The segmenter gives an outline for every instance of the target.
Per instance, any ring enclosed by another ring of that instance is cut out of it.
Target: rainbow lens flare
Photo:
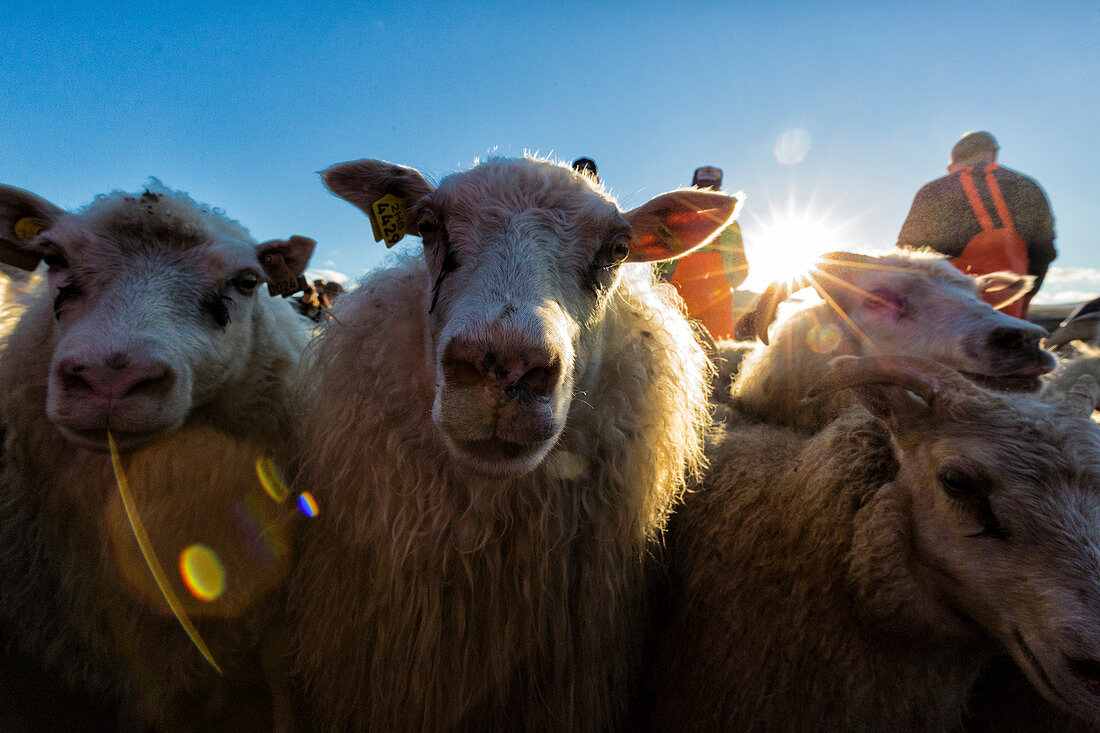
[[[255,464],[256,472],[259,481],[269,496],[277,502],[282,503],[289,495],[289,491],[273,461],[267,457],[262,457],[257,459]]]
[[[842,338],[840,329],[833,325],[829,324],[819,324],[810,329],[806,337],[807,345],[812,351],[822,354],[834,352],[840,344]]]
[[[210,548],[201,544],[194,544],[184,549],[179,556],[179,572],[184,583],[193,596],[203,601],[210,602],[221,596],[225,589],[226,572],[216,553]]]
[[[311,493],[307,491],[301,493],[298,498],[299,507],[303,514],[311,518],[317,516],[319,509],[316,501]]]

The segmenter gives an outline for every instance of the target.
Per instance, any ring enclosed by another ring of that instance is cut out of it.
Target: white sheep
[[[940,256],[900,252],[876,257],[844,253],[828,254],[810,277],[824,302],[799,312],[779,325],[769,344],[767,331],[777,304],[787,295],[788,287],[770,288],[738,326],[740,334],[755,333],[768,345],[745,357],[732,386],[733,403],[741,416],[810,431],[820,429],[853,400],[849,394],[834,394],[805,405],[801,399],[818,378],[831,358],[841,355],[901,354],[922,357],[950,366],[985,387],[1014,391],[1038,391],[1041,377],[1055,368],[1055,357],[1039,347],[1044,328],[1000,313],[978,298],[979,282],[958,272]]]
[[[400,199],[400,231],[422,236],[424,254],[373,274],[336,303],[332,321],[310,348],[309,408],[304,416],[301,485],[314,491],[320,513],[302,529],[302,553],[291,582],[291,620],[298,633],[298,659],[314,719],[330,730],[608,730],[623,726],[640,653],[644,559],[686,481],[701,466],[701,433],[707,420],[708,365],[672,289],[654,283],[651,268],[627,264],[669,258],[708,241],[731,220],[737,200],[719,193],[688,190],[664,194],[625,214],[587,177],[550,161],[492,159],[432,186],[414,169],[371,160],[340,164],[323,173],[331,190],[367,212],[386,194]]]
[[[243,714],[242,701],[259,700],[261,720],[272,720],[270,695],[251,664],[261,652],[259,635],[274,612],[270,592],[284,580],[289,564],[288,508],[267,497],[256,476],[259,468],[274,495],[281,493],[269,462],[292,453],[295,406],[289,385],[312,324],[296,314],[289,302],[268,298],[259,287],[292,288],[314,249],[314,241],[301,237],[257,245],[243,226],[154,181],[142,194],[105,194],[80,211],[69,213],[26,191],[0,186],[0,254],[27,268],[44,259],[50,270],[29,297],[29,304],[0,348],[0,423],[6,431],[0,486],[0,617],[18,648],[65,684],[107,706],[118,703],[128,715],[172,729],[210,729]],[[120,487],[128,476],[137,509],[173,588],[225,676],[214,671],[160,595],[121,510]],[[214,551],[204,567],[225,573],[224,588],[211,598],[193,594],[195,579],[182,553],[189,541]],[[117,443],[121,474],[116,474],[108,448],[108,430]]]
[[[840,357],[818,391],[852,390],[866,410],[857,406],[812,436],[779,426],[755,425],[729,429],[709,454],[713,470],[669,524],[673,601],[658,653],[648,661],[655,690],[655,730],[826,731],[947,730],[959,725],[967,696],[985,661],[1006,649],[1044,696],[1097,724],[1100,717],[1100,427],[1086,419],[1100,389],[1086,377],[1063,403],[1052,405],[1029,396],[988,393],[940,364],[910,357]]]

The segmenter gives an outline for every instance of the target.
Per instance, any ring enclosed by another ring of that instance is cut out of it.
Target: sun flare
[[[808,211],[798,212],[794,210],[772,215],[768,221],[753,217],[755,222],[746,222],[744,234],[746,256],[749,263],[749,274],[742,288],[760,293],[772,281],[792,280],[808,272],[821,255],[830,252],[845,249],[841,232],[842,227],[829,221],[826,216],[816,215]]]

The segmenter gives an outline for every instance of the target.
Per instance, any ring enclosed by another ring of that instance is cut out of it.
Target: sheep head
[[[1046,340],[1046,348],[1057,349],[1075,340],[1080,340],[1091,346],[1100,345],[1100,298],[1096,298],[1077,307],[1059,326]]]
[[[1001,313],[977,297],[979,288],[1001,287],[998,273],[979,282],[957,271],[943,259],[901,254],[878,257],[841,252],[826,255],[811,274],[792,283],[777,283],[768,287],[754,306],[736,325],[737,338],[759,337],[765,344],[779,303],[798,290],[812,285],[825,302],[813,310],[814,318],[847,335],[858,355],[905,354],[931,359],[950,366],[981,385],[1009,391],[1038,391],[1041,377],[1057,365],[1054,356],[1039,347],[1045,331],[1039,326]]]
[[[853,542],[851,580],[880,620],[917,633],[950,634],[964,643],[991,636],[1008,650],[1035,687],[1051,701],[1100,723],[1100,427],[1088,418],[1100,392],[1092,376],[1084,376],[1061,404],[1050,405],[1025,396],[999,395],[983,391],[944,366],[923,360],[903,357],[841,357],[833,361],[822,390],[852,388],[865,407],[884,420],[892,435],[899,467],[895,480],[878,490],[859,511]]]
[[[255,293],[262,282],[282,284],[284,295],[302,273],[315,246],[312,239],[298,237],[257,245],[240,225],[155,182],[142,194],[101,196],[83,210],[72,214],[18,187],[0,186],[0,257],[17,266],[33,269],[43,259],[48,267],[46,291],[38,305],[48,316],[35,322],[51,324],[41,338],[52,345],[45,407],[48,418],[69,441],[89,449],[107,450],[106,432],[110,428],[121,450],[131,450],[164,437],[181,426],[191,409],[208,401],[227,380],[243,378],[254,336]]]
[[[494,159],[445,179],[435,188],[412,169],[371,159],[339,164],[322,173],[330,190],[370,214],[372,205],[386,194],[406,202],[406,232],[422,237],[428,277],[424,283],[423,310],[429,342],[427,346],[436,385],[432,416],[457,464],[477,472],[500,476],[520,475],[536,467],[560,437],[575,393],[594,384],[603,319],[625,263],[645,263],[677,257],[707,243],[733,220],[737,199],[711,191],[687,190],[664,194],[629,212],[621,212],[590,177],[548,161]]]

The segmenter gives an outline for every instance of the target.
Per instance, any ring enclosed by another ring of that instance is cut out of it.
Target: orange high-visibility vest
[[[711,243],[686,256],[668,263],[662,270],[662,277],[676,286],[685,303],[688,315],[705,326],[714,339],[733,338],[734,320],[732,292],[747,278],[748,266],[744,254],[740,228],[734,221]]]
[[[1002,225],[996,228],[989,213],[982,202],[969,167],[960,170],[960,181],[982,230],[969,241],[959,256],[948,260],[959,270],[971,276],[976,276],[1002,271],[1009,271],[1026,276],[1030,270],[1026,243],[1016,230],[1005,200],[993,174],[996,164],[987,167],[985,179]],[[987,298],[987,302],[1007,314],[1020,318],[1025,318],[1031,295],[1026,295],[1006,305],[1002,305],[993,298]]]

